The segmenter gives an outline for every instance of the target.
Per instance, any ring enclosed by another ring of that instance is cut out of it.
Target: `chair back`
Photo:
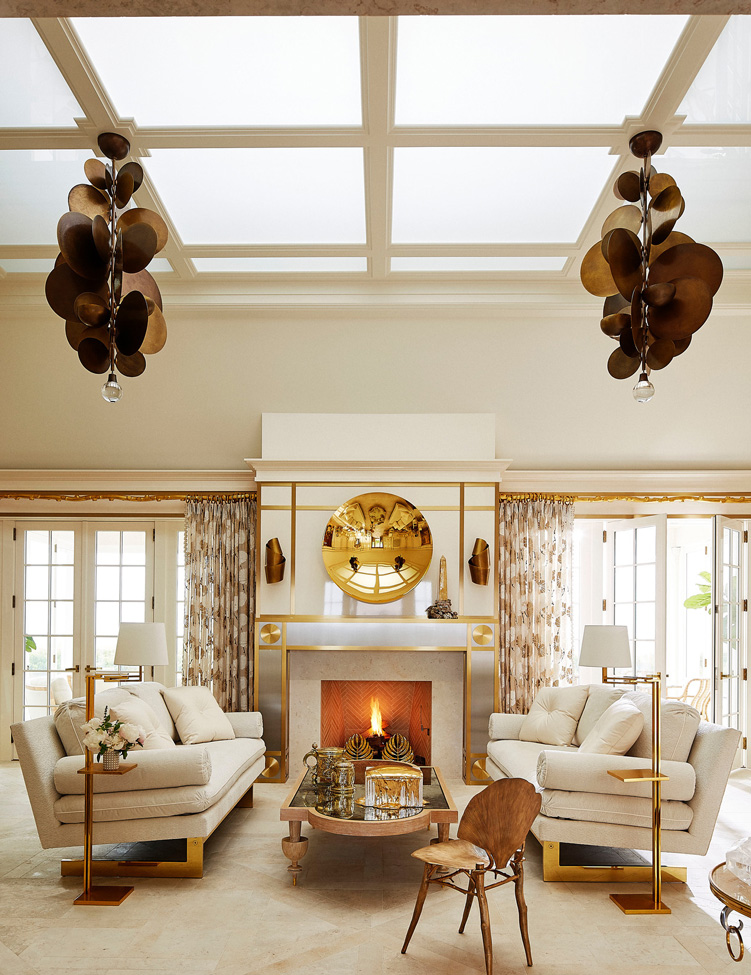
[[[541,796],[529,781],[518,778],[507,778],[493,782],[477,795],[471,799],[461,819],[457,833],[458,838],[467,840],[482,848],[492,856],[497,867],[504,868],[515,852],[522,847],[533,822],[541,807]]]

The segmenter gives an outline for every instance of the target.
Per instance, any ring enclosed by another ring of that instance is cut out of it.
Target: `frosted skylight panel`
[[[404,256],[391,258],[391,270],[405,272],[444,272],[448,271],[479,272],[561,271],[566,261],[566,257],[531,256],[527,257],[503,256],[494,257],[464,256]]]
[[[396,125],[457,125],[620,124],[625,116],[640,114],[687,21],[686,16],[524,16],[399,17],[397,50]],[[628,51],[635,57],[633,63],[622,62]]]
[[[217,273],[272,273],[363,272],[367,271],[367,258],[350,256],[338,257],[326,257],[306,256],[302,257],[270,256],[269,257],[197,258],[192,259],[197,271]]]
[[[20,258],[12,259],[0,258],[0,267],[6,272],[10,274],[17,273],[41,273],[48,274],[54,266],[55,261],[53,257],[48,258]]]
[[[473,147],[469,148],[397,148],[394,153],[394,193],[392,239],[395,243],[494,243],[517,242],[572,242],[576,240],[611,173],[615,161],[606,148]]]
[[[670,149],[662,156],[655,159],[656,168],[673,176],[685,200],[685,211],[676,228],[701,243],[747,241],[751,239],[751,147],[680,147]]]
[[[183,241],[188,244],[345,244],[365,242],[365,217],[363,151],[358,148],[154,149],[150,157],[142,160]]]
[[[48,126],[73,126],[75,118],[85,115],[30,20],[23,19],[0,19],[0,127]]]
[[[4,150],[0,151],[0,244],[56,244],[56,232],[58,220],[68,209],[68,193],[75,184],[86,182],[83,170],[84,161],[92,156],[90,150]]]
[[[751,16],[735,16],[730,19],[704,63],[680,106],[677,114],[687,116],[687,123],[722,123],[726,124],[751,123]]]
[[[361,122],[359,31],[356,17],[182,17],[73,19],[73,23],[120,116],[134,117],[140,126],[359,126]],[[123,70],[122,60],[112,56],[113,37],[120,51],[137,51],[137,70]]]

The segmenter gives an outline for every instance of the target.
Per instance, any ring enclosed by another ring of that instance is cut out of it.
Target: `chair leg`
[[[481,872],[473,872],[473,879],[479,906],[486,970],[486,975],[492,975],[493,960],[492,955],[492,941],[488,907],[484,883],[484,874]]]
[[[527,961],[527,966],[531,967],[533,963],[532,960],[530,943],[528,934],[527,917],[527,908],[523,890],[523,855],[522,851],[518,851],[513,860],[513,868],[515,876],[514,885],[519,918],[519,925]]]
[[[418,893],[413,915],[401,952],[402,954],[406,953],[407,948],[420,917],[427,893],[430,879],[436,869],[435,865],[426,863],[420,888]]]
[[[471,873],[468,876],[468,885],[467,896],[463,915],[459,930],[460,934],[464,933],[466,923],[470,914],[472,904],[475,893],[475,886]]]

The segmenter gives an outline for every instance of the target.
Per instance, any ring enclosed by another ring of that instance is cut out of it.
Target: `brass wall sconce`
[[[98,138],[98,146],[111,163],[107,164],[98,159],[87,159],[83,170],[90,183],[74,185],[68,196],[69,211],[59,219],[57,233],[60,253],[45,283],[46,299],[54,312],[66,321],[66,336],[87,371],[101,374],[110,372],[101,394],[108,403],[118,402],[123,395],[115,371],[128,378],[143,374],[146,364],[144,355],[159,352],[167,341],[160,289],[145,267],[167,242],[169,230],[160,215],[143,207],[126,208],[143,180],[143,170],[138,162],[127,162],[117,171],[115,164],[130,153],[130,143],[117,133],[102,133]]]
[[[590,293],[605,298],[601,330],[619,345],[609,357],[607,368],[612,377],[626,380],[640,369],[640,377],[632,393],[638,403],[648,402],[655,394],[648,373],[663,368],[688,348],[693,334],[705,323],[711,311],[713,298],[722,283],[723,271],[722,261],[712,249],[673,229],[686,204],[672,176],[657,172],[650,161],[662,144],[662,134],[649,130],[636,135],[628,142],[631,153],[644,162],[639,172],[631,171],[618,176],[613,194],[627,204],[614,210],[603,223],[601,240],[586,253],[581,266],[581,282]]]
[[[489,544],[483,539],[477,538],[475,542],[472,555],[468,561],[471,581],[476,585],[487,586],[489,578],[490,561]]]
[[[271,538],[266,545],[266,556],[265,569],[266,583],[273,584],[281,582],[284,577],[286,559],[283,554],[278,538]]]

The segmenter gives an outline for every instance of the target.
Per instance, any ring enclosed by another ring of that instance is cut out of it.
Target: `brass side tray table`
[[[715,897],[724,905],[720,914],[720,922],[726,933],[726,942],[728,953],[735,962],[740,962],[744,956],[744,945],[741,933],[743,922],[739,919],[736,925],[730,924],[728,918],[730,913],[735,912],[751,919],[751,886],[743,882],[731,872],[724,862],[713,868],[709,875],[709,882],[710,888]],[[731,939],[733,935],[738,939],[738,954],[734,953]]]
[[[94,764],[91,752],[87,749],[85,767],[78,770],[78,774],[86,776],[84,795],[84,890],[74,902],[75,906],[119,906],[134,890],[134,886],[122,886],[108,885],[92,886],[93,812],[93,776],[101,774],[106,775],[123,775],[137,767],[137,763],[121,763],[117,770],[107,770]]]

